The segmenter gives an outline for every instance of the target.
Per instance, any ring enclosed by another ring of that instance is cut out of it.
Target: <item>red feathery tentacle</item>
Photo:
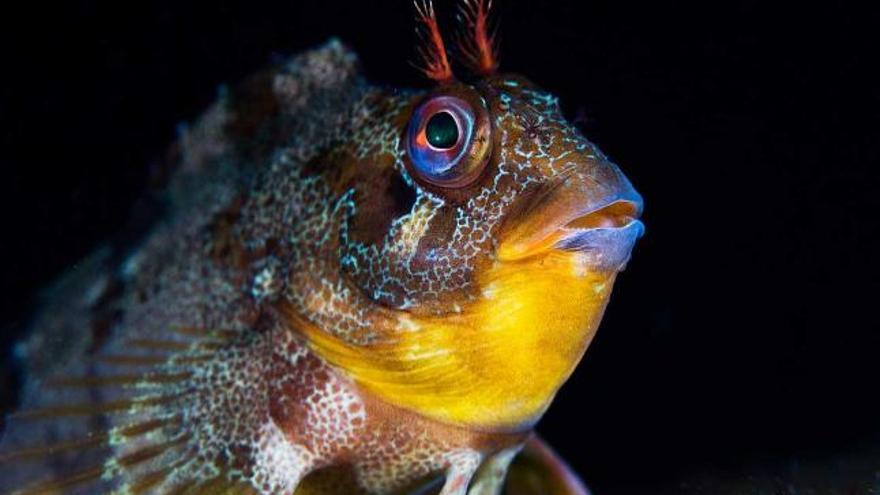
[[[463,0],[459,5],[459,19],[466,27],[468,32],[463,36],[458,36],[458,45],[467,66],[479,74],[488,75],[494,73],[498,66],[497,53],[498,49],[497,42],[497,28],[493,29],[490,26],[490,17],[492,6],[492,0]]]
[[[427,77],[442,83],[452,81],[454,77],[444,44],[431,0],[414,0],[419,25],[417,25],[416,31],[422,43],[417,49],[423,63],[419,68]]]

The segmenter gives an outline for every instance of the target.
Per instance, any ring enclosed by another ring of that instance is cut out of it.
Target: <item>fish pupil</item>
[[[458,141],[459,135],[458,127],[454,117],[448,112],[442,111],[433,115],[429,120],[425,128],[427,140],[432,147],[440,149],[448,149],[454,147]]]

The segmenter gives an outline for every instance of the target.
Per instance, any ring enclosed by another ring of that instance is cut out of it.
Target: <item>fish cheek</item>
[[[416,313],[443,313],[455,308],[461,308],[472,295],[473,285],[473,270],[467,268],[468,263],[465,259],[465,255],[473,255],[472,250],[468,252],[468,238],[455,235],[457,227],[455,207],[444,205],[434,212],[428,228],[418,241],[410,268],[411,272],[427,274],[427,283],[419,290],[422,296],[421,307],[410,309]]]
[[[451,244],[451,240],[455,231],[455,208],[448,206],[442,206],[434,213],[427,230],[418,242],[414,259],[415,268],[435,268],[441,273],[454,265],[454,259],[457,252],[456,246]]]
[[[394,221],[401,217],[410,213],[417,199],[417,193],[396,171],[390,169],[379,177],[358,185],[357,206],[357,211],[351,220],[349,227],[351,240],[367,245],[379,245],[383,243]]]

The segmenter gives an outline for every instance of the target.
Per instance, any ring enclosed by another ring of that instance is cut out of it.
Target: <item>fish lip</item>
[[[634,191],[632,195],[611,198],[598,204],[585,204],[581,209],[573,209],[569,214],[562,217],[558,223],[560,231],[610,230],[627,228],[631,223],[638,222],[643,210],[643,200]],[[578,224],[585,225],[593,224],[597,222],[603,222],[594,226],[578,227]]]
[[[585,262],[596,270],[605,271],[622,271],[631,257],[632,250],[636,242],[645,232],[644,224],[636,218],[630,218],[621,226],[582,228],[571,228],[563,227],[560,231],[561,237],[552,245],[556,249],[575,252],[582,254]]]
[[[578,252],[583,254],[587,263],[597,269],[609,271],[621,271],[628,261],[635,243],[644,233],[645,229],[644,225],[639,219],[643,210],[643,203],[638,194],[633,191],[626,195],[610,198],[602,203],[587,205],[579,209],[573,209],[570,214],[560,219],[561,226],[550,235],[556,238],[553,247],[560,250]]]
[[[521,231],[509,239],[505,248],[499,251],[500,258],[510,260],[522,259],[551,250],[558,250],[582,253],[585,261],[596,269],[621,270],[627,261],[636,240],[644,234],[644,225],[639,219],[644,209],[642,197],[626,181],[623,186],[598,196],[562,195],[563,199],[554,198],[560,190],[552,191],[531,213],[542,219],[538,228],[529,233]],[[550,211],[549,219],[546,211]]]

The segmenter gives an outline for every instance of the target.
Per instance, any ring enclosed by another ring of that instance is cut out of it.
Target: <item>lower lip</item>
[[[586,263],[597,270],[608,271],[619,271],[623,269],[630,257],[632,249],[637,239],[643,235],[645,230],[643,223],[638,220],[633,220],[620,227],[604,227],[584,229],[563,229],[562,238],[555,243],[555,247],[562,250],[582,253],[586,258]]]

